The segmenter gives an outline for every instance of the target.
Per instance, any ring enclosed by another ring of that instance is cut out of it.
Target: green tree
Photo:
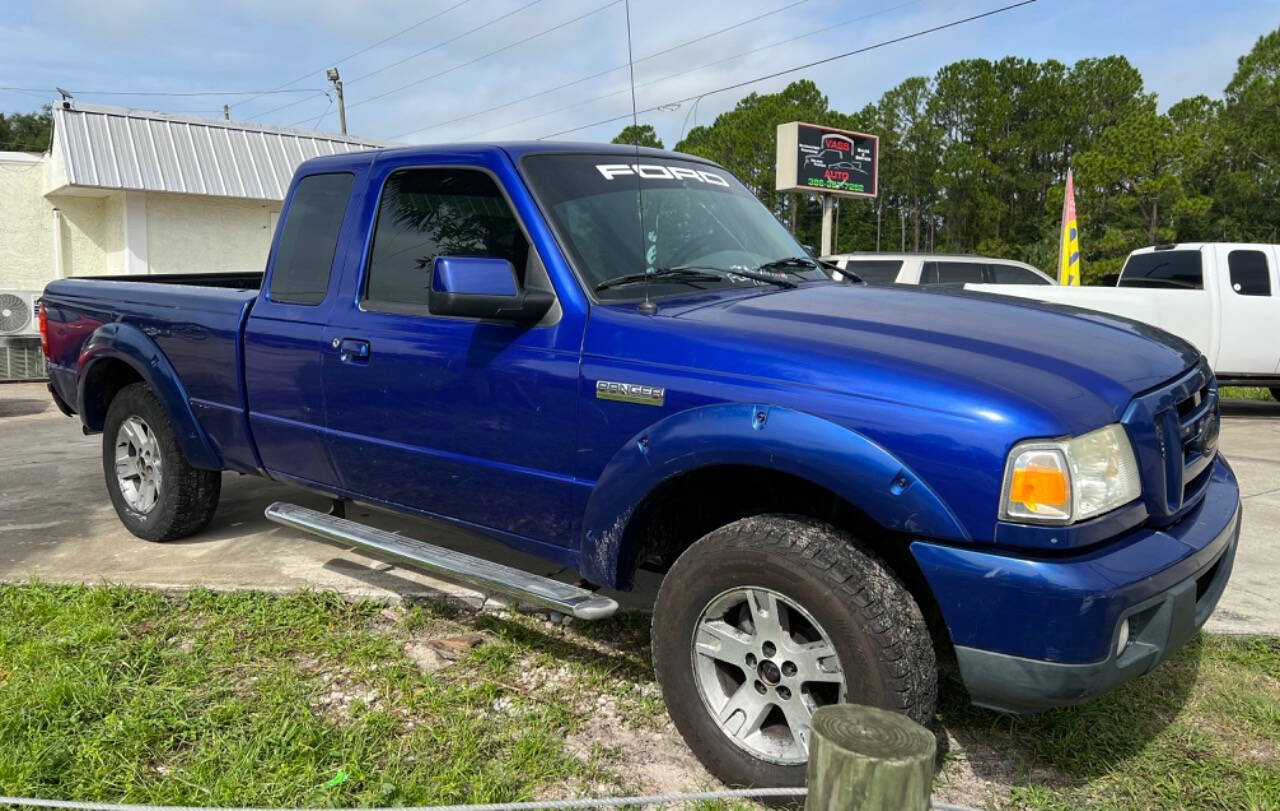
[[[1275,203],[1280,187],[1280,29],[1260,37],[1250,52],[1239,59],[1237,71],[1225,90],[1225,102],[1220,118],[1224,146],[1221,170],[1217,191],[1217,209],[1223,239],[1276,242],[1280,216]]]
[[[798,81],[776,94],[750,94],[708,126],[694,128],[675,148],[714,159],[734,172],[804,243],[817,243],[821,208],[813,195],[774,191],[776,125],[796,119],[880,136],[879,196],[872,200],[842,199],[838,211],[837,250],[914,248],[986,253],[1022,259],[1051,272],[1055,267],[1066,173],[1075,169],[1077,210],[1086,281],[1116,269],[1130,249],[1155,242],[1222,239],[1273,242],[1280,236],[1280,60],[1280,32],[1265,34],[1243,58],[1221,101],[1202,96],[1177,101],[1163,115],[1138,70],[1121,55],[1082,59],[1073,64],[1017,58],[963,60],[942,67],[933,77],[911,77],[853,115],[834,110],[813,81]]]
[[[619,144],[634,145],[659,149],[664,149],[664,145],[652,125],[648,124],[639,125],[633,124],[627,126],[616,136],[612,140],[612,144]]]
[[[49,148],[52,130],[52,116],[50,107],[46,104],[41,111],[33,113],[18,113],[8,114],[0,113],[0,150],[42,152]]]

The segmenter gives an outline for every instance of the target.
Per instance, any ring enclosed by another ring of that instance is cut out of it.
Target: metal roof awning
[[[308,158],[384,147],[390,144],[339,135],[213,119],[201,119],[131,109],[58,102],[53,105],[54,133],[52,149],[65,168],[65,183],[54,183],[59,189],[67,186],[164,192],[282,201],[296,167]]]

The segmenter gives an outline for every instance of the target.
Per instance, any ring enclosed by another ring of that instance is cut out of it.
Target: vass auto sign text
[[[878,158],[878,138],[872,135],[828,128],[797,122],[778,125],[777,136],[776,189],[780,191],[805,191],[861,197],[874,197],[877,192]]]

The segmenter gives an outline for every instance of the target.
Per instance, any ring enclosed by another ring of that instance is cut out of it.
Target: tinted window
[[[923,268],[920,281],[921,285],[936,284],[951,284],[980,283],[984,281],[982,272],[983,266],[977,263],[940,261],[942,262],[926,262]]]
[[[1118,286],[1175,289],[1203,289],[1200,251],[1192,250],[1174,251],[1158,251],[1130,256],[1121,273]]]
[[[844,267],[870,285],[885,285],[894,283],[902,267],[903,262],[899,260],[866,260],[850,259],[845,262]]]
[[[365,290],[366,303],[426,307],[432,269],[436,256],[481,256],[510,260],[522,280],[529,256],[529,245],[514,215],[494,180],[482,171],[464,169],[411,169],[394,172],[388,179],[381,198]]]
[[[1041,276],[1025,268],[1003,264],[990,264],[988,266],[992,272],[994,284],[1049,284],[1049,282]]]
[[[1237,250],[1229,252],[1228,261],[1231,286],[1237,294],[1252,296],[1271,296],[1271,289],[1268,265],[1265,254],[1259,251],[1249,250]]]
[[[323,301],[327,292],[336,244],[350,195],[353,175],[346,173],[310,175],[299,182],[294,192],[274,260],[269,295],[272,301],[297,304],[316,305]]]

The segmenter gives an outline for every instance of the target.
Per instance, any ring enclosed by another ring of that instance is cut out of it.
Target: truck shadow
[[[974,707],[958,681],[947,682],[940,698],[937,730],[940,758],[939,771],[948,760],[961,759],[975,778],[1006,786],[1032,785],[1052,789],[1078,786],[1109,773],[1146,749],[1182,712],[1199,678],[1204,647],[1199,636],[1154,671],[1090,703],[1029,715],[1011,715]]]
[[[0,399],[0,419],[12,417],[28,416],[42,413],[53,408],[52,403],[48,398],[42,399],[27,398],[11,399]]]

